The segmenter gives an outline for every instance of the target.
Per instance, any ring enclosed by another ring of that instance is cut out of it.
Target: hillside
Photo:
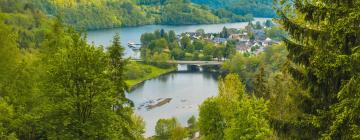
[[[192,0],[192,2],[198,4],[207,6],[213,9],[227,9],[232,12],[238,15],[243,15],[250,14],[256,17],[275,17],[276,15],[275,11],[273,9],[273,0]]]
[[[223,10],[222,11],[209,9],[205,6],[198,5],[185,0],[20,0],[22,1],[16,0],[11,1],[9,0],[0,0],[3,5],[14,5],[19,8],[24,7],[32,7],[40,10],[47,15],[51,17],[53,16],[62,15],[63,21],[69,25],[74,27],[77,29],[85,29],[87,30],[98,29],[131,26],[135,26],[151,24],[181,25],[192,24],[206,24],[230,22],[248,21],[252,19],[252,16],[243,14],[235,14],[231,11]],[[2,9],[6,10],[6,6]]]

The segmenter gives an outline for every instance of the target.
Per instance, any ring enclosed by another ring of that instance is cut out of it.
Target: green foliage
[[[174,31],[166,32],[162,30],[157,30],[152,33],[146,33],[142,34],[141,39],[142,44],[141,51],[141,58],[148,63],[155,62],[154,58],[158,60],[155,61],[160,61],[166,62],[165,60],[175,59],[176,60],[213,60],[213,58],[218,58],[216,59],[221,60],[224,58],[229,58],[233,56],[236,52],[235,42],[231,41],[224,46],[224,44],[216,44],[203,38],[204,33],[203,30],[199,30],[199,37],[198,39],[191,37],[185,33],[182,34],[180,39],[178,40]],[[164,64],[155,64],[158,66],[164,68]],[[160,59],[160,54],[163,59]],[[224,27],[225,31],[228,30]],[[226,34],[228,37],[229,33]],[[170,55],[168,56],[164,55]]]
[[[26,20],[35,17],[36,13],[31,8],[25,9],[13,7],[22,7],[25,1],[0,1],[13,8],[5,10],[10,13],[0,13],[0,62],[1,66],[0,71],[0,139],[141,139],[144,127],[142,120],[135,116],[132,111],[131,104],[124,96],[125,87],[123,72],[125,63],[122,57],[123,48],[121,48],[118,35],[114,39],[114,43],[106,53],[102,48],[88,45],[82,35],[61,25],[60,18],[55,22],[42,16],[37,20]],[[20,20],[15,20],[20,17],[24,18]]]
[[[291,3],[282,2],[278,11],[280,17],[280,23],[289,34],[288,38],[284,39],[289,53],[288,57],[290,61],[286,66],[293,78],[309,91],[308,101],[301,103],[299,106],[310,119],[301,121],[310,124],[300,130],[308,133],[313,132],[312,138],[335,139],[356,139],[359,135],[359,120],[357,112],[358,107],[352,105],[357,101],[359,80],[358,82],[359,64],[359,40],[358,35],[360,31],[356,24],[360,15],[357,11],[360,3],[356,0],[331,2],[329,1],[317,0],[305,2],[298,0]]]
[[[264,99],[258,99],[253,96],[250,96],[245,93],[245,89],[241,82],[239,78],[236,74],[229,74],[222,80],[220,80],[219,87],[219,96],[210,98],[205,101],[200,107],[199,122],[199,128],[201,135],[204,139],[271,139],[274,137],[267,118],[268,114],[268,110],[267,103]]]
[[[268,28],[275,26],[274,25],[274,23],[270,20],[265,20],[267,21],[263,24]]]
[[[159,76],[173,71],[176,70],[174,67],[164,68],[160,68],[156,66],[148,64],[136,62],[130,62],[125,66],[125,70],[124,74],[126,81],[124,82],[126,82],[130,89],[136,85],[146,80],[154,78]]]
[[[79,30],[84,29],[92,30],[97,29],[110,28],[128,26],[136,26],[150,24],[166,24],[170,25],[191,24],[204,24],[224,22],[229,22],[248,21],[253,18],[249,16],[244,17],[239,15],[233,15],[225,17],[218,17],[210,10],[183,0],[114,0],[39,0],[24,0],[20,1],[2,0],[0,2],[2,11],[7,12],[19,12],[24,10],[22,9],[29,9],[37,15],[33,20],[36,20],[37,26],[40,22],[38,17],[45,16],[40,13],[44,13],[51,16],[60,15],[64,17],[63,22],[74,27]]]
[[[198,129],[197,122],[195,116],[191,116],[188,120],[187,122],[188,126],[188,128],[187,126],[189,132],[188,133],[188,137],[191,138],[189,139],[194,138],[195,134],[196,133]]]
[[[223,131],[225,127],[225,123],[223,120],[223,116],[222,118],[219,105],[216,101],[216,98],[208,98],[200,105],[199,110],[200,111],[199,116],[199,126],[200,134],[202,135],[203,139],[210,140],[214,140],[223,139],[224,137],[224,133]]]
[[[260,66],[260,68],[259,72],[256,76],[255,78],[256,78],[254,82],[254,87],[257,87],[254,90],[254,94],[255,96],[260,98],[262,97],[266,99],[269,99],[269,91],[266,79],[265,71],[263,66]]]
[[[182,140],[187,137],[187,129],[184,128],[180,126],[176,126],[178,127],[175,127],[171,134],[171,135],[170,139],[173,140]]]
[[[199,4],[208,6],[214,9],[226,9],[230,11],[236,15],[243,15],[250,14],[254,16],[255,17],[275,17],[276,15],[275,11],[273,9],[273,0],[192,0],[192,2]]]
[[[173,136],[173,134],[175,134],[179,135],[180,134],[182,130],[179,129],[182,129],[178,127],[180,127],[180,125],[175,118],[170,118],[172,119],[159,119],[155,127],[156,139],[160,140],[164,140],[172,138]],[[178,137],[176,136],[175,136],[174,137]]]
[[[247,14],[243,16],[236,14],[231,11],[228,10],[224,8],[219,8],[221,9],[216,9],[214,13],[217,16],[223,21],[221,22],[239,22],[250,21],[252,19],[252,15],[248,14]]]
[[[152,56],[151,60],[152,60],[151,62],[152,64],[161,68],[169,68],[171,65],[167,62],[170,60],[170,56],[166,53],[156,53]]]
[[[147,67],[143,67],[142,65],[135,62],[131,62],[127,64],[125,68],[126,68],[124,74],[126,79],[131,80],[139,78],[144,77],[148,74],[152,72],[152,70],[151,69]]]
[[[252,56],[248,56],[245,54],[236,54],[233,56],[223,64],[222,69],[224,72],[231,73],[238,73],[245,84],[248,91],[251,92],[254,90],[257,90],[254,85],[256,82],[256,77],[261,81],[260,79],[267,79],[267,76],[276,71],[277,71],[281,70],[286,61],[286,57],[287,53],[286,48],[283,43],[278,45],[267,46],[264,51],[265,52],[258,54],[260,55]],[[261,72],[261,66],[263,66],[263,72]],[[260,75],[263,75],[262,78],[259,78]],[[259,75],[258,76],[259,73],[263,73]]]
[[[44,91],[50,100],[46,110],[44,119],[47,124],[45,128],[49,138],[72,139],[101,138],[102,139],[117,139],[137,137],[142,132],[135,132],[138,130],[131,128],[132,120],[132,109],[128,107],[124,92],[125,86],[122,75],[123,71],[122,49],[118,41],[118,36],[115,36],[114,43],[109,49],[108,54],[104,53],[103,49],[87,45],[86,40],[82,38],[76,33],[71,33],[72,41],[71,46],[67,46],[59,49],[58,53],[54,54],[52,58],[47,58],[52,62],[47,65],[49,75],[47,79]]]
[[[161,10],[162,13],[161,18],[161,22],[164,24],[176,25],[193,24],[204,24],[217,23],[220,21],[219,18],[209,11],[207,10],[202,9],[198,6],[188,3],[184,0],[167,0],[165,4]]]
[[[283,31],[285,30],[279,27],[275,26],[270,28],[265,29],[265,32],[266,36],[272,39],[276,40],[280,40],[284,37],[287,37],[287,35],[285,31]]]

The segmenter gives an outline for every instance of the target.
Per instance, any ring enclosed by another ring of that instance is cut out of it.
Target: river
[[[185,69],[186,65],[179,65],[177,69],[182,69],[182,70],[170,73],[145,82],[134,90],[127,94],[127,97],[135,103],[135,113],[141,116],[144,120],[146,124],[145,127],[145,137],[151,136],[155,134],[155,126],[158,119],[176,117],[179,122],[184,126],[186,126],[187,119],[188,119],[193,115],[197,117],[198,115],[198,107],[206,98],[217,95],[218,88],[217,83],[218,74],[214,73],[206,72],[190,72]],[[162,106],[148,110],[145,105],[150,102],[155,102],[158,100],[162,100],[167,98],[172,100],[170,102]]]
[[[179,71],[167,74],[145,82],[126,95],[127,97],[133,101],[135,105],[135,113],[141,116],[146,123],[145,134],[146,138],[155,134],[155,126],[158,119],[176,117],[183,126],[186,126],[186,120],[193,115],[198,116],[198,106],[207,98],[216,95],[218,91],[217,74],[215,73],[201,72],[190,72],[186,71],[187,66],[182,65],[178,65]],[[167,31],[173,30],[178,34],[186,32],[193,32],[199,29],[203,29],[208,33],[217,33],[221,31],[224,26],[228,28],[243,28],[249,23],[245,22],[238,23],[213,24],[209,25],[193,25],[177,26],[155,25],[151,25],[136,27],[119,28],[102,30],[90,31],[88,33],[88,42],[97,45],[110,46],[112,38],[116,33],[120,33],[122,45],[126,47],[125,55],[128,57],[136,57],[137,54],[127,47],[127,43],[131,42],[140,43],[141,34],[159,29],[163,29]],[[155,104],[160,101],[168,101],[171,99],[169,103],[149,110],[145,107],[150,103]],[[258,21],[263,22],[267,20],[267,18],[255,18],[254,22]]]

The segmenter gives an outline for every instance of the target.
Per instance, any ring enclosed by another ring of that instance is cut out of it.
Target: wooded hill
[[[273,9],[273,0],[192,0],[192,2],[197,4],[204,5],[205,5],[213,9],[220,10],[226,10],[233,13],[237,15],[243,15],[250,14],[254,16],[255,17],[275,17],[276,15],[275,11]]]
[[[16,9],[29,8],[38,9],[50,17],[59,15],[63,15],[63,21],[68,24],[78,29],[84,29],[88,30],[95,29],[110,28],[128,26],[136,26],[150,24],[182,25],[187,24],[206,24],[228,22],[250,21],[253,17],[246,12],[239,12],[237,13],[223,9],[217,10],[209,9],[207,6],[195,4],[187,0],[0,0],[0,4],[3,5],[2,11],[9,11],[11,7]]]

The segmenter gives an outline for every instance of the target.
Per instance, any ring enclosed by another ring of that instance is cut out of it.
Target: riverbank
[[[146,69],[151,72],[144,74],[146,75],[134,79],[126,80],[125,81],[125,82],[128,86],[130,90],[137,86],[137,85],[142,83],[147,80],[155,78],[160,76],[171,72],[176,71],[177,68],[175,67],[165,68],[161,68],[154,66],[146,64],[138,63],[136,64],[139,65],[143,68],[141,69]]]

